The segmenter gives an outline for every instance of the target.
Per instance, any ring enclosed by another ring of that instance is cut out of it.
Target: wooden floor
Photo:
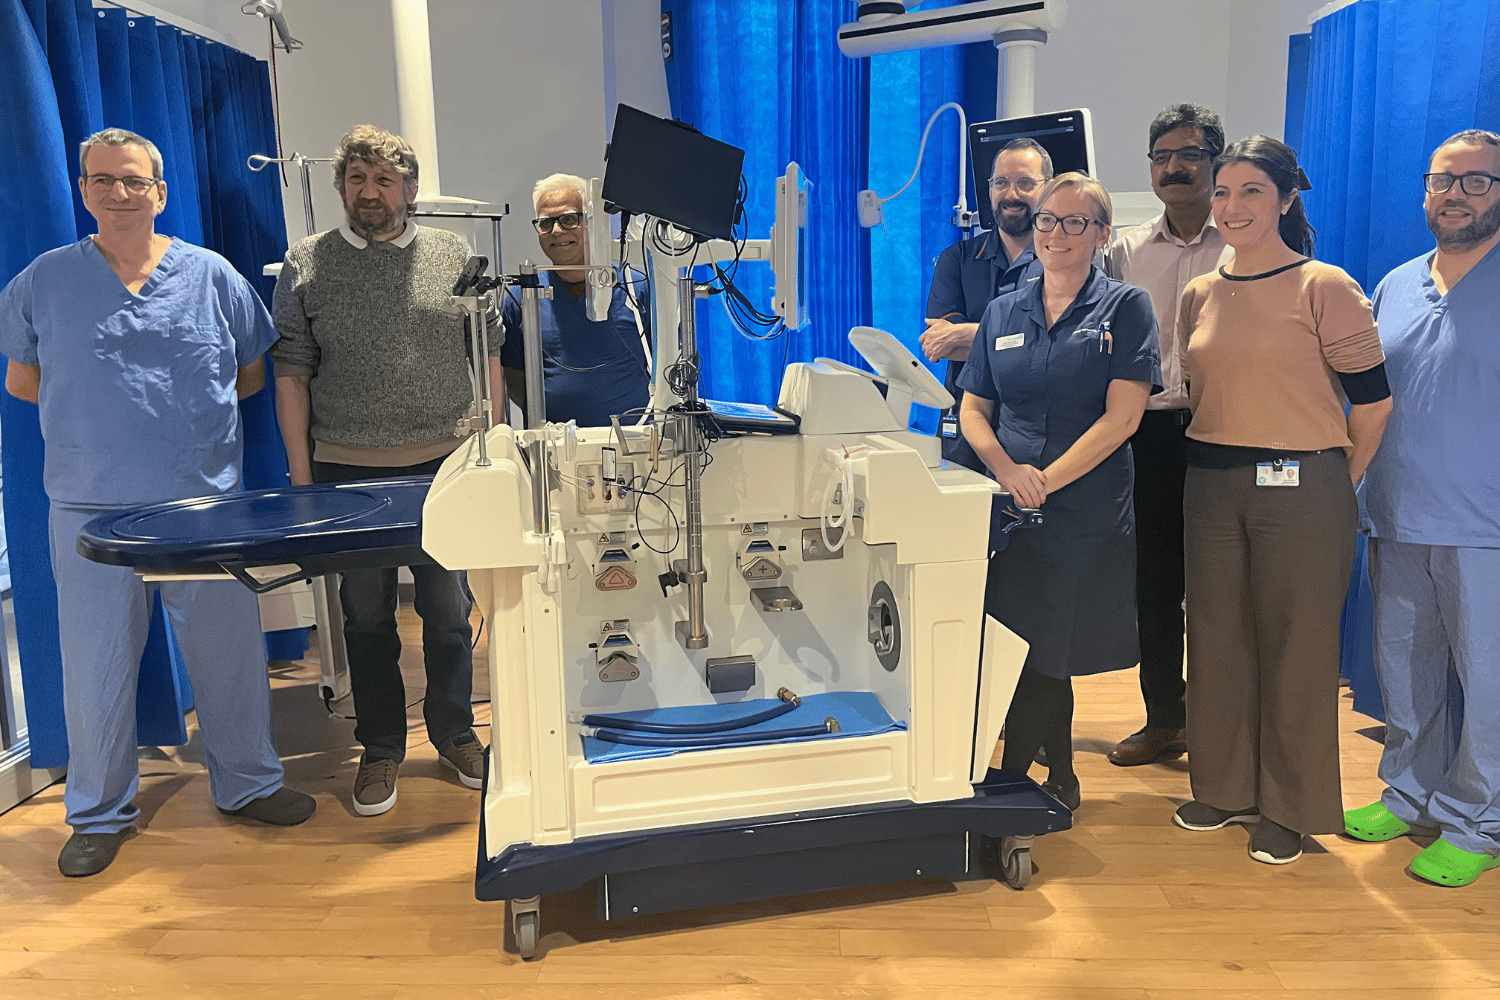
[[[317,794],[319,813],[302,827],[275,829],[230,819],[213,810],[197,744],[142,760],[141,821],[112,868],[92,879],[64,880],[54,863],[67,834],[57,785],[0,817],[0,997],[30,1000],[100,997],[452,1000],[459,998],[846,1000],[1016,997],[1039,1000],[1170,1000],[1274,997],[1415,999],[1500,997],[1500,872],[1457,891],[1418,883],[1402,869],[1418,848],[1406,840],[1374,847],[1325,836],[1296,864],[1278,868],[1250,861],[1242,828],[1193,835],[1170,825],[1170,814],[1189,792],[1185,763],[1119,770],[1103,753],[1139,723],[1135,672],[1079,680],[1076,735],[1084,802],[1074,830],[1037,841],[1035,880],[1020,893],[991,882],[919,881],[609,923],[596,920],[590,889],[544,897],[540,960],[523,964],[507,940],[504,906],[472,898],[479,797],[440,771],[414,706],[411,745],[395,809],[381,817],[358,818],[347,804],[356,758],[351,722],[329,718],[316,696],[316,665],[293,664],[274,669],[277,729],[289,785]],[[1341,701],[1346,804],[1373,800],[1379,731],[1352,710],[1347,692]],[[420,671],[408,650],[409,700],[420,697]],[[480,671],[475,698],[487,698]]]

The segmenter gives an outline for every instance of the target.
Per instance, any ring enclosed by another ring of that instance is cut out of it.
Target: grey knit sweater
[[[453,427],[473,401],[461,319],[441,310],[471,251],[460,237],[444,230],[420,226],[409,246],[354,246],[336,229],[306,238],[289,249],[273,298],[273,318],[281,338],[271,350],[278,375],[310,375],[311,432],[319,459],[364,464],[388,464],[383,461],[360,461],[360,451],[379,449],[373,455],[438,450],[446,443],[456,444]],[[494,329],[489,352],[498,355],[503,333]]]

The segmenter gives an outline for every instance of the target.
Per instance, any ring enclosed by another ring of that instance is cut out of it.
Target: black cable
[[[681,735],[721,733],[741,729],[771,720],[792,711],[800,705],[800,699],[783,701],[769,708],[736,718],[704,723],[673,723],[631,719],[614,716],[590,714],[583,717],[582,725],[596,727],[608,727],[623,731]]]
[[[701,737],[619,732],[614,730],[601,729],[592,734],[595,739],[621,745],[668,748],[675,747],[699,747],[710,749],[715,745],[728,745],[804,738],[828,734],[837,730],[831,729],[827,721],[819,725],[761,732],[710,734],[717,736],[708,747],[704,745],[706,741]]]

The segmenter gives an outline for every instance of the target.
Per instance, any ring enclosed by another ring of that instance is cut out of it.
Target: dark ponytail
[[[1279,220],[1279,234],[1289,248],[1310,257],[1314,254],[1315,230],[1308,221],[1300,191],[1311,189],[1311,184],[1298,164],[1295,152],[1283,143],[1265,135],[1255,135],[1230,145],[1215,161],[1213,171],[1215,181],[1220,169],[1229,163],[1248,162],[1260,169],[1272,180],[1281,198],[1292,196],[1291,205]]]

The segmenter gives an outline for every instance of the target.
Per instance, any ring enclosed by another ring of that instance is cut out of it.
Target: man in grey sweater
[[[334,157],[335,184],[345,204],[346,222],[337,229],[306,238],[288,250],[271,311],[281,340],[270,351],[276,367],[277,408],[293,485],[431,474],[460,443],[454,428],[473,400],[462,320],[443,307],[471,252],[461,237],[408,220],[418,187],[418,162],[410,145],[399,136],[365,124],[345,135]],[[396,624],[397,571],[384,569],[344,573],[341,594],[358,740],[364,748],[352,796],[355,813],[370,817],[388,811],[396,801],[396,776],[407,746],[406,702]],[[483,775],[483,748],[473,731],[470,602],[463,574],[430,565],[411,567],[422,629],[427,686],[422,710],[431,743],[464,785],[478,789]],[[504,394],[498,356],[503,336],[490,341],[491,384]],[[503,394],[494,411],[504,412]]]

